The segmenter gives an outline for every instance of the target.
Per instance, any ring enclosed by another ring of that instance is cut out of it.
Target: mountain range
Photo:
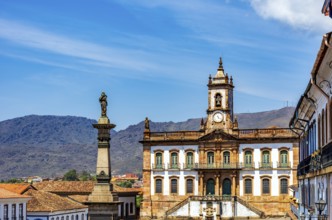
[[[0,161],[0,179],[18,178],[26,176],[37,175],[44,177],[52,177],[61,176],[70,169],[83,170],[93,173],[95,172],[97,149],[97,130],[91,126],[98,121],[82,117],[70,116],[46,116],[30,115],[0,122],[0,150],[1,154]],[[140,174],[142,169],[142,146],[138,141],[142,139],[144,127],[144,121],[119,131],[111,130],[111,161],[113,174],[121,174],[129,172]],[[277,110],[254,113],[246,113],[236,114],[240,128],[261,128],[273,126],[284,127],[288,127],[288,123],[294,111],[294,107],[286,107],[281,109]],[[200,125],[200,119],[190,119],[183,122],[150,122],[150,131],[198,130]]]

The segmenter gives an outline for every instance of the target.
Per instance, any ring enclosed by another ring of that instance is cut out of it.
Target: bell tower
[[[216,75],[213,77],[209,76],[208,89],[208,102],[207,117],[206,128],[207,132],[218,129],[221,129],[228,133],[232,133],[233,124],[234,120],[233,109],[233,90],[234,88],[232,76],[229,77],[227,73],[225,73],[223,66],[222,58],[220,56],[219,65]]]

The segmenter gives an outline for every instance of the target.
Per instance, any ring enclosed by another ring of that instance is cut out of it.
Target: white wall
[[[244,153],[243,149],[250,148],[254,149],[253,154],[253,161],[255,164],[255,170],[244,170],[240,171],[240,196],[244,196],[244,183],[243,176],[249,175],[254,177],[253,182],[253,188],[252,186],[253,194],[251,195],[257,196],[261,196],[262,182],[261,176],[264,175],[271,177],[270,182],[270,196],[278,196],[280,189],[280,180],[279,176],[289,176],[288,181],[289,185],[293,182],[293,178],[294,178],[292,174],[291,169],[280,170],[272,169],[267,170],[263,169],[259,170],[259,164],[261,161],[261,148],[271,148],[270,160],[273,164],[273,167],[276,168],[279,161],[279,148],[285,147],[289,148],[288,155],[289,153],[289,161],[292,167],[293,161],[293,151],[292,147],[293,147],[292,143],[266,143],[262,144],[240,144],[239,149],[239,162],[244,163]]]
[[[69,220],[73,219],[72,218],[72,216],[74,216],[74,220],[76,220],[76,215],[78,215],[78,220],[87,220],[88,208],[84,208],[86,209],[67,210],[52,212],[27,212],[27,220],[36,220],[40,219],[45,220],[43,219],[52,220],[61,220],[62,217],[66,220],[66,217],[69,216]],[[83,213],[84,217],[82,219],[82,215]]]
[[[26,204],[29,199],[30,198],[0,198],[0,219],[3,219],[4,211],[4,205],[8,205],[8,218],[11,219],[12,217],[12,205],[15,204],[16,206],[16,216],[18,220],[19,218],[19,204],[23,204],[23,214],[24,220],[26,217]]]
[[[127,197],[120,197],[119,195],[119,202],[123,202],[123,210],[124,208],[123,213],[125,217],[126,211],[126,204],[128,204],[128,211],[129,215],[136,215],[136,198],[135,196]],[[133,205],[133,210],[134,211],[130,212],[130,206],[131,202]],[[119,215],[121,214],[121,207],[120,205],[118,209]]]
[[[151,180],[150,191],[151,189],[151,195],[155,195],[155,176],[163,176],[163,195],[170,195],[170,182],[169,178],[173,176],[178,177],[178,195],[186,195],[185,189],[185,177],[195,177],[194,184],[194,195],[198,195],[198,172],[193,170],[166,170],[162,171],[152,171]],[[194,150],[194,163],[199,163],[198,146],[152,146],[150,151],[151,161],[151,168],[155,161],[155,151],[162,150],[163,152],[163,162],[167,168],[170,161],[170,155],[169,151],[175,149],[179,150],[179,155],[178,153],[179,161],[179,165],[181,166],[186,163],[185,158],[186,160],[186,150],[190,149]]]

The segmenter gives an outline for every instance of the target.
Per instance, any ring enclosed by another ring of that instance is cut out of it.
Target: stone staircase
[[[207,195],[209,196],[190,196],[187,198],[176,204],[165,212],[165,219],[174,219],[176,214],[181,208],[183,209],[190,207],[190,202],[200,201],[201,202],[214,202],[219,204],[221,202],[236,203],[244,208],[249,212],[251,211],[256,217],[253,218],[264,218],[265,216],[264,212],[263,212],[247,202],[241,198],[236,196],[213,196]],[[236,218],[247,218],[247,216],[236,216]],[[187,219],[189,219],[194,216],[187,216]],[[181,217],[185,217],[182,214]],[[184,206],[189,205],[186,207]]]
[[[185,205],[189,203],[191,196],[182,201],[178,203],[174,206],[168,210],[166,211],[165,216],[166,214],[166,218],[167,220],[167,216],[171,215],[173,213]]]
[[[264,212],[262,212],[262,211],[258,209],[254,206],[250,204],[241,198],[240,197],[236,197],[236,199],[239,203],[243,205],[255,213],[261,217],[259,218],[264,218],[265,216]]]

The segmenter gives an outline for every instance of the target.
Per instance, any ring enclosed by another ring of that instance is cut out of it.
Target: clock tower
[[[227,133],[232,133],[233,123],[234,123],[233,106],[233,88],[234,90],[233,80],[231,76],[229,77],[227,73],[225,73],[223,66],[222,58],[220,58],[219,63],[219,67],[215,76],[213,77],[209,76],[208,89],[208,105],[207,114],[206,131],[209,132],[213,130],[220,129]]]

